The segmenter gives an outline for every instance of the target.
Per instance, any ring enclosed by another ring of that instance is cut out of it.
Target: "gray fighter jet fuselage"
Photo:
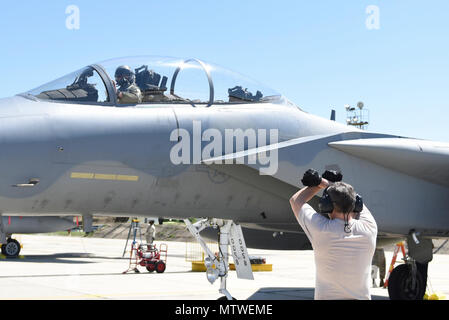
[[[1,100],[0,137],[1,154],[0,193],[1,212],[5,215],[74,215],[81,214],[131,216],[154,216],[184,218],[193,217],[219,217],[233,220],[250,227],[278,231],[301,232],[287,201],[298,187],[301,174],[309,167],[320,169],[337,168],[343,172],[345,180],[355,186],[374,215],[378,223],[380,234],[403,235],[414,229],[433,237],[447,236],[449,231],[449,204],[443,200],[448,194],[448,188],[353,156],[331,147],[329,143],[348,140],[392,137],[384,135],[363,132],[308,114],[295,107],[267,103],[258,105],[213,105],[209,108],[193,107],[189,105],[143,105],[123,107],[113,107],[45,102],[18,96]],[[279,149],[279,168],[275,175],[260,175],[258,171],[244,164],[173,164],[170,158],[170,151],[178,141],[170,141],[170,135],[180,127],[192,132],[192,119],[201,122],[203,131],[213,127],[224,134],[225,129],[279,129],[279,142],[306,139],[291,153],[287,147]],[[34,178],[39,182],[29,187]]]

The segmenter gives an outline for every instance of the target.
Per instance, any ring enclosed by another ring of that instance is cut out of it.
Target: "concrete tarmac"
[[[125,240],[37,235],[18,235],[14,237],[23,244],[20,258],[12,259],[8,258],[0,259],[0,300],[58,300],[111,299],[126,300],[130,299],[155,300],[215,300],[221,296],[218,292],[220,281],[210,284],[207,280],[204,272],[191,272],[191,263],[185,260],[186,242],[165,242],[168,246],[167,270],[163,273],[148,273],[144,267],[139,267],[140,273],[131,272],[123,274],[129,265],[129,257],[122,258]],[[254,280],[242,280],[237,278],[235,271],[231,271],[228,277],[227,288],[237,300],[312,300],[314,293],[315,269],[312,251],[284,251],[249,249],[249,254],[266,258],[267,263],[273,264],[273,272],[254,272]],[[441,255],[437,254],[429,265],[428,292],[449,296],[449,278],[446,273],[449,266],[449,255]],[[388,299],[387,289],[371,288],[372,300],[383,300]],[[393,253],[386,251],[387,271]]]

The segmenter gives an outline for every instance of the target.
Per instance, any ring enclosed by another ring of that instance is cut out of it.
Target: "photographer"
[[[326,171],[321,178],[316,170],[310,169],[304,174],[302,181],[306,187],[300,190],[291,197],[290,202],[293,211],[298,222],[310,240],[314,251],[316,269],[315,300],[353,299],[370,300],[371,268],[372,258],[376,247],[377,225],[369,210],[363,204],[361,199],[355,192],[352,186],[340,181],[342,177],[340,173]],[[326,189],[320,202],[320,208],[328,206],[327,210],[319,210],[328,213],[328,217],[316,212],[307,202],[313,198],[321,189]]]

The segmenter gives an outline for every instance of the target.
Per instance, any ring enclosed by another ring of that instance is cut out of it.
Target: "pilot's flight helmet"
[[[116,70],[115,74],[115,78],[118,85],[122,86],[124,85],[126,86],[131,84],[135,82],[135,75],[134,73],[129,66],[125,65],[121,66],[119,66]]]

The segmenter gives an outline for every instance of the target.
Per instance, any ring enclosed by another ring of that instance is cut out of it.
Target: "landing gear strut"
[[[206,256],[204,262],[206,269],[206,275],[208,280],[212,285],[219,277],[221,281],[219,292],[225,295],[218,300],[235,300],[226,288],[226,283],[229,267],[229,263],[228,244],[231,248],[233,257],[236,267],[237,277],[245,279],[253,279],[251,266],[242,232],[240,226],[235,224],[232,220],[212,219],[205,219],[192,224],[187,218],[184,222],[189,230],[199,243],[205,252]],[[206,243],[202,238],[199,233],[207,227],[219,228],[219,252],[217,257],[208,247]]]
[[[418,238],[418,233],[411,231],[407,238],[408,250],[408,257],[405,258],[405,263],[393,269],[388,282],[388,290],[390,299],[395,300],[422,300],[426,291],[427,279],[427,273],[428,263],[433,259],[433,247],[431,239],[422,239]]]

